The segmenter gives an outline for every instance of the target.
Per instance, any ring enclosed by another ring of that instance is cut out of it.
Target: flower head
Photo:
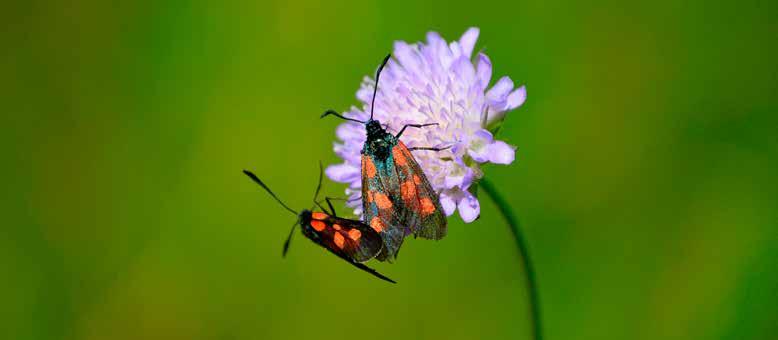
[[[405,124],[439,123],[438,125],[417,129],[406,129],[401,140],[409,147],[450,147],[442,151],[415,151],[414,155],[435,190],[439,192],[442,206],[449,217],[457,210],[464,221],[469,223],[476,219],[480,212],[479,201],[468,189],[484,175],[479,166],[484,163],[509,164],[514,161],[514,147],[494,138],[490,128],[498,125],[504,118],[506,112],[522,105],[526,97],[526,90],[524,86],[515,89],[511,78],[503,77],[487,90],[492,74],[492,65],[488,57],[480,52],[473,62],[471,56],[480,31],[476,28],[469,28],[458,41],[448,43],[435,32],[428,32],[426,43],[411,44],[401,41],[395,41],[393,55],[395,59],[389,61],[382,73],[375,101],[374,118],[395,133]],[[335,151],[345,162],[327,167],[326,174],[331,180],[350,184],[346,191],[350,198],[348,205],[355,208],[355,214],[361,215],[361,189],[360,152],[366,138],[364,125],[348,121],[338,126],[336,133],[341,142],[334,145]],[[343,116],[359,120],[367,120],[370,115],[370,103],[375,83],[371,78],[365,77],[356,96],[363,103],[362,108],[353,107]]]

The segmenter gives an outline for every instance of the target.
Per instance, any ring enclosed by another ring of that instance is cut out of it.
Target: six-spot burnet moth
[[[321,188],[322,174],[321,163],[319,180],[313,200],[315,206],[309,209],[303,210],[299,213],[290,208],[277,197],[259,178],[249,171],[243,170],[245,174],[264,189],[283,207],[297,217],[283,247],[282,256],[286,256],[295,227],[299,224],[304,236],[356,267],[381,279],[392,283],[396,282],[361,263],[371,259],[380,254],[383,247],[382,239],[376,230],[358,220],[354,220],[337,217],[329,197],[325,198],[330,210],[323,207],[318,199],[318,195]],[[312,211],[317,206],[323,211]]]
[[[320,116],[333,115],[345,120],[354,121],[365,125],[367,137],[361,153],[362,196],[364,221],[374,229],[379,231],[384,243],[383,251],[376,258],[382,261],[394,261],[405,236],[412,234],[419,237],[438,240],[446,236],[447,222],[442,210],[438,195],[433,189],[427,178],[410,151],[417,150],[427,150],[440,151],[440,148],[426,147],[407,148],[400,138],[407,127],[419,128],[438,124],[405,124],[396,135],[392,135],[383,128],[378,120],[373,119],[373,115],[380,74],[390,58],[391,53],[383,61],[376,73],[374,91],[372,99],[370,120],[364,121],[345,117],[330,109]]]

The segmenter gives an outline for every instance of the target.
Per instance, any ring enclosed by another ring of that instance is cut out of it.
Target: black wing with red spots
[[[373,155],[362,154],[362,189],[363,211],[365,223],[379,233],[384,242],[384,249],[376,258],[381,261],[393,261],[403,241],[404,237],[410,233],[403,221],[400,214],[396,214],[396,208],[390,196],[391,188],[397,186],[396,177],[392,175],[394,171],[392,166],[378,160]]]
[[[361,263],[377,256],[383,248],[382,240],[377,232],[360,221],[336,217],[320,212],[314,212],[309,215],[304,214],[301,223],[303,234],[313,241],[334,254],[358,268],[386,281],[396,283],[396,282]]]
[[[358,220],[352,220],[335,217],[334,208],[331,213],[333,217],[327,213],[304,210],[298,214],[278,198],[258,177],[248,170],[243,170],[245,174],[260,186],[283,207],[298,218],[284,244],[282,255],[286,255],[294,230],[294,226],[299,224],[304,235],[311,240],[354,266],[383,280],[394,283],[396,282],[361,263],[371,259],[380,254],[383,247],[381,238],[376,231]],[[319,190],[319,185],[314,196],[314,202],[325,210],[316,200]],[[328,199],[326,199],[328,204],[332,207]],[[320,173],[319,184],[322,177]]]
[[[335,217],[322,212],[313,212],[309,220],[302,221],[305,234],[324,247],[349,258],[357,262],[365,262],[377,256],[380,252],[383,246],[382,240],[378,233],[360,221]],[[312,233],[316,235],[308,235]]]
[[[378,260],[391,262],[395,259],[405,237],[410,234],[429,239],[440,239],[446,235],[446,223],[437,194],[432,188],[425,175],[407,148],[399,139],[407,127],[419,128],[437,124],[407,124],[395,135],[389,134],[379,121],[374,119],[375,100],[381,72],[392,54],[386,56],[376,72],[375,81],[370,109],[370,119],[363,121],[343,116],[332,110],[326,111],[321,117],[333,115],[346,120],[358,122],[365,125],[366,139],[361,152],[362,195],[364,222],[379,233],[384,243],[384,249],[377,255]]]
[[[391,143],[396,141],[383,158],[369,152],[362,154],[362,177],[363,211],[366,224],[379,231],[384,241],[384,251],[376,258],[382,261],[387,260],[391,262],[395,259],[405,236],[412,234],[419,237],[438,240],[444,237],[447,231],[447,222],[442,210],[438,196],[427,179],[424,173],[404,143],[394,140],[388,136],[384,138]]]
[[[438,240],[443,238],[447,232],[447,222],[441,206],[437,192],[435,192],[424,173],[413,156],[403,142],[399,141],[392,149],[392,154],[394,162],[394,168],[399,184],[399,192],[395,191],[391,192],[394,201],[404,209],[397,209],[397,214],[403,215],[399,218],[410,228],[414,235],[422,238]]]

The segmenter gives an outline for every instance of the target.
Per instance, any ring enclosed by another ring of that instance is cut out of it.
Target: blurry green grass
[[[400,283],[393,287],[351,268],[297,235],[287,260],[280,257],[281,244],[293,220],[239,172],[243,167],[254,170],[294,207],[306,207],[316,181],[317,161],[338,162],[332,151],[336,122],[317,119],[324,108],[348,109],[360,81],[391,48],[393,40],[421,41],[429,29],[455,40],[469,25],[482,28],[477,48],[485,48],[495,66],[494,76],[508,75],[529,88],[527,105],[510,115],[502,135],[519,149],[514,165],[486,169],[521,217],[536,264],[547,339],[762,339],[775,332],[778,197],[775,82],[774,47],[767,3],[653,2],[626,6],[619,3],[554,2],[474,3],[355,2],[339,4],[238,2],[220,5],[185,2],[119,4],[44,2],[15,3],[3,20],[2,89],[3,213],[5,221],[0,229],[0,339],[202,338],[232,339],[323,338],[420,339],[529,338],[524,280],[509,232],[488,200],[483,202],[481,220],[468,226],[453,217],[448,238],[440,242],[408,241],[397,264],[374,266]],[[338,196],[344,187],[326,182],[326,192]]]

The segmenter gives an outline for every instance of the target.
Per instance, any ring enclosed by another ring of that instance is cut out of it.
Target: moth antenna
[[[391,54],[388,54],[384,59],[382,63],[376,72],[376,76],[374,90],[371,103],[371,109],[370,120],[373,120],[373,116],[375,99],[378,87],[379,79],[381,73],[384,67],[388,62],[388,61],[391,57]]]
[[[367,123],[366,122],[355,119],[345,117],[335,111],[331,109],[330,109],[326,111],[320,116],[320,118],[324,118],[324,117],[329,115],[333,115],[340,118],[344,120],[356,122],[363,124]]]
[[[296,216],[298,215],[298,212],[297,212],[290,208],[279,199],[261,180],[255,175],[251,172],[247,170],[243,170],[244,175],[245,174],[258,184],[264,189],[282,206],[291,213]]]
[[[295,222],[292,226],[289,234],[283,246],[282,255],[282,257],[285,257],[288,251],[290,244],[295,228],[299,223],[299,221],[295,221]]]
[[[358,268],[368,273],[369,273],[378,278],[385,281],[396,284],[396,281],[392,280],[392,279],[381,274],[372,268],[369,267],[361,263],[356,262],[345,259],[348,261],[353,265]]]

